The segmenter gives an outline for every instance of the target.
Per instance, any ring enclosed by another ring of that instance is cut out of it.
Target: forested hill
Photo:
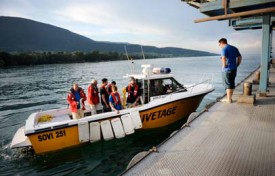
[[[68,30],[51,25],[34,21],[28,19],[13,17],[5,17],[1,16],[0,19],[0,51],[11,52],[72,52],[76,51],[85,52],[91,52],[95,51],[104,52],[110,52],[125,53],[124,48],[125,44],[129,53],[140,53],[140,46],[133,44],[94,41],[94,40],[88,38],[72,32]],[[208,52],[201,51],[178,48],[170,47],[163,48],[159,48],[152,46],[143,46],[145,53],[150,54],[156,57],[167,57],[190,56],[203,56],[216,55]]]

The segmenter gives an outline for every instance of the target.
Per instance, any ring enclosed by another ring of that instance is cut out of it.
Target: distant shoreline
[[[45,65],[54,64],[59,64],[82,63],[87,63],[106,62],[115,61],[128,60],[124,53],[110,52],[104,52],[95,51],[91,52],[36,52],[16,53],[0,52],[0,68],[3,68],[19,66]],[[145,58],[149,59],[164,58],[192,57],[219,56],[214,54],[204,55],[198,55],[190,54],[174,56],[175,55],[160,54],[152,53],[146,54],[145,52]],[[138,60],[143,59],[143,55],[136,53],[129,53],[129,57],[135,59],[133,60]]]

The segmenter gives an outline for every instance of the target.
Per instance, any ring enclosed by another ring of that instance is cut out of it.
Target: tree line
[[[0,67],[21,66],[37,65],[44,64],[53,64],[74,63],[93,62],[110,61],[123,60],[127,60],[127,56],[123,53],[113,52],[106,52],[92,51],[90,52],[34,52],[20,53],[16,53],[0,52]],[[131,54],[131,58],[132,57],[136,59],[141,59],[143,55],[135,53],[137,54]],[[152,54],[150,55],[146,55],[146,57],[155,58],[159,56]]]

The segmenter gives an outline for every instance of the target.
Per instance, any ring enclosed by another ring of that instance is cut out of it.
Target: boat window
[[[165,85],[170,92],[173,92],[186,91],[186,89],[183,85],[178,82],[173,78],[170,78],[167,85],[166,83]]]
[[[186,90],[183,85],[182,85],[179,83],[173,78],[166,78],[162,79],[158,79],[150,80],[150,96],[158,96],[168,94],[173,92],[177,92],[186,91]]]
[[[165,86],[164,81],[163,79],[157,79],[153,80],[150,80],[150,96],[157,96],[166,94]]]
[[[136,79],[136,82],[141,92],[140,93],[141,95],[139,104],[144,104],[144,87],[143,89],[144,85],[142,84],[144,84],[142,80]]]
[[[143,80],[144,84],[143,85],[144,89],[143,87],[143,92],[142,96],[144,103],[145,104],[149,102],[149,87],[148,80]]]

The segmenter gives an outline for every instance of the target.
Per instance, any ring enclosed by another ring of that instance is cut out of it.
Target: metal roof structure
[[[259,89],[258,91],[261,96],[267,96],[267,89],[269,77],[269,64],[271,60],[272,35],[272,31],[275,30],[275,0],[181,0],[194,7],[200,10],[200,12],[208,16],[208,17],[195,20],[195,23],[210,21],[215,20],[229,20],[229,26],[231,26],[236,30],[258,29],[262,29],[262,47],[261,60],[260,83]]]
[[[195,20],[195,22],[201,22],[213,20],[224,20],[228,19],[245,17],[254,16],[260,16],[265,13],[273,13],[274,16],[275,14],[275,1],[273,0],[181,0],[186,2],[190,5],[196,8],[200,9],[200,12],[210,17]],[[274,20],[273,25],[275,22]]]

